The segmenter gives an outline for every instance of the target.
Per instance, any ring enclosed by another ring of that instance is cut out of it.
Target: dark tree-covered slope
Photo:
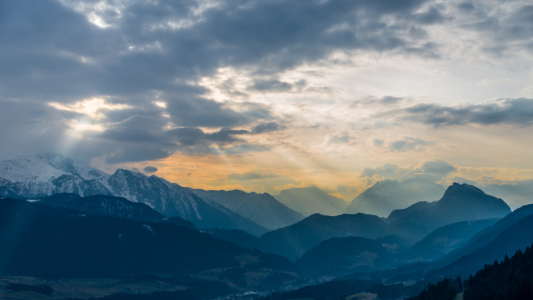
[[[265,255],[258,251],[251,251],[228,242],[216,239],[192,229],[168,223],[156,223],[142,222],[95,215],[87,215],[80,211],[61,208],[53,208],[20,200],[2,199],[0,203],[0,246],[0,273],[5,274],[51,277],[97,277],[152,272],[173,274],[195,272],[214,268],[241,267],[239,256],[246,255],[253,264],[244,264],[251,268],[295,269],[293,265],[285,258],[273,255]]]
[[[390,232],[387,224],[377,216],[361,214],[333,216],[326,216],[314,214],[296,224],[267,233],[261,236],[260,240],[269,247],[274,253],[282,255],[294,260],[298,258],[304,253],[321,242],[334,237],[339,237],[356,236],[370,238],[374,238],[383,237],[390,234]]]
[[[142,222],[170,222],[180,226],[195,228],[193,223],[178,217],[168,218],[161,214],[155,211],[145,204],[141,203],[133,202],[121,197],[98,195],[84,197],[74,194],[57,194],[39,199],[37,203],[53,207],[63,207],[78,210],[93,215],[104,215],[117,218],[126,219]]]
[[[489,227],[496,223],[499,219],[489,219],[487,220],[467,221],[459,222],[444,226],[436,229],[423,239],[417,243],[406,253],[405,258],[411,261],[431,261],[439,258],[449,253],[469,240],[477,233],[485,228]]]
[[[394,264],[393,254],[385,245],[378,241],[370,239],[358,237],[345,237],[343,238],[334,238],[324,241],[305,253],[301,258],[296,261],[296,265],[302,269],[305,273],[312,277],[325,275],[334,276],[340,276],[359,271],[368,271],[390,267]]]

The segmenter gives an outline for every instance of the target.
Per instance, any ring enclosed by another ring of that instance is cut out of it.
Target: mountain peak
[[[486,195],[482,190],[472,185],[471,185],[464,183],[462,184],[455,182],[453,184],[448,187],[445,193],[458,192],[466,192],[479,194],[484,195]]]
[[[140,172],[120,168],[118,169],[117,169],[115,173],[122,174],[129,174],[133,175],[137,177],[148,177],[148,176]]]

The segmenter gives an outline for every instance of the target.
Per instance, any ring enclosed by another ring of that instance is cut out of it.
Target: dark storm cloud
[[[192,127],[192,126],[211,127],[230,127],[242,125],[258,120],[270,117],[270,113],[262,110],[258,112],[253,109],[242,112],[237,112],[229,108],[225,108],[223,104],[212,100],[200,98],[190,99],[182,99],[172,97],[168,99],[167,110],[170,114],[172,119],[176,125]]]
[[[122,1],[117,7],[119,14],[113,9],[94,11],[109,27],[102,29],[89,22],[87,17],[94,2],[64,1],[73,5],[69,8],[56,1],[47,0],[37,1],[0,1],[0,90],[4,98],[28,107],[42,108],[39,118],[21,114],[16,122],[26,123],[13,133],[3,132],[9,142],[18,141],[17,136],[32,137],[36,131],[43,140],[55,141],[35,145],[45,150],[47,144],[62,144],[67,119],[82,120],[83,115],[63,111],[58,114],[44,104],[49,102],[70,103],[102,95],[110,103],[129,104],[130,110],[105,111],[104,133],[80,133],[83,138],[70,148],[79,150],[77,155],[87,159],[108,153],[108,163],[149,160],[167,157],[174,152],[239,154],[254,151],[267,151],[270,147],[245,144],[239,137],[247,133],[235,131],[235,127],[250,126],[253,135],[284,129],[266,107],[249,103],[230,106],[206,98],[207,89],[198,85],[200,78],[213,75],[220,67],[247,68],[255,78],[250,89],[256,91],[285,91],[305,86],[305,82],[288,83],[276,79],[278,73],[305,63],[323,59],[335,51],[365,50],[377,52],[393,51],[424,56],[435,55],[435,44],[411,40],[413,23],[426,24],[439,22],[439,11],[432,9],[416,14],[424,0],[353,1],[349,0],[329,1],[296,0],[286,1],[224,1],[197,14],[202,3],[195,1]],[[161,117],[163,110],[152,104],[154,100],[166,102],[168,120]],[[12,105],[0,99],[0,109],[9,111]],[[163,130],[168,121],[181,129]],[[209,127],[219,131],[206,133],[197,127]],[[384,20],[396,19],[393,25]]]
[[[431,141],[426,141],[419,138],[407,137],[406,136],[403,140],[395,141],[390,144],[388,148],[390,151],[395,152],[405,152],[410,150],[414,150],[418,151],[425,150],[424,146],[434,145],[435,143]]]
[[[143,171],[147,173],[154,173],[158,171],[158,168],[156,167],[150,166],[148,166],[144,168]]]
[[[286,129],[287,128],[285,125],[279,124],[275,122],[271,122],[267,123],[259,124],[252,129],[251,133],[255,134],[259,134],[277,131]]]
[[[135,94],[151,90],[180,92],[184,87],[175,85],[177,78],[183,82],[207,75],[223,65],[244,65],[261,66],[261,70],[280,71],[305,62],[318,59],[336,49],[369,49],[385,51],[415,46],[400,37],[405,29],[387,25],[379,20],[383,16],[409,17],[424,0],[375,1],[229,1],[204,12],[201,20],[188,27],[174,30],[167,25],[190,19],[199,4],[195,1],[156,3],[126,1],[120,18],[104,17],[113,26],[106,29],[100,29],[88,22],[85,16],[68,9],[57,2],[44,0],[37,3],[25,1],[3,2],[0,41],[3,45],[1,81],[4,90],[14,97],[32,97],[46,91],[45,97],[63,98],[70,96],[82,97],[96,94],[119,95]],[[31,88],[20,89],[22,83]]]
[[[505,99],[477,104],[471,104],[453,107],[436,104],[421,104],[409,107],[399,110],[390,111],[381,115],[419,123],[433,125],[434,127],[453,126],[472,124],[487,125],[509,124],[517,126],[529,126],[533,125],[533,99],[520,98],[516,99]]]
[[[235,136],[239,135],[248,134],[249,132],[245,130],[233,130],[226,128],[220,130],[212,133],[205,133],[201,130],[197,128],[179,128],[168,131],[165,135],[165,138],[170,138],[177,141],[180,145],[185,146],[192,146],[200,144],[210,144],[225,145],[233,143],[243,141]]]

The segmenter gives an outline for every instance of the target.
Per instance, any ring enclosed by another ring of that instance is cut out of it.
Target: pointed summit
[[[405,209],[393,211],[388,218],[389,222],[402,223],[408,222],[418,224],[433,229],[456,222],[495,218],[502,218],[511,212],[510,207],[501,199],[487,194],[472,185],[455,183],[447,188],[442,198],[438,201],[430,203],[419,202]]]

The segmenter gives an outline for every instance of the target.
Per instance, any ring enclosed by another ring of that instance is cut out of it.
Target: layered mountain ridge
[[[432,203],[422,202],[417,203],[403,210],[392,212],[387,220],[374,215],[364,214],[347,214],[336,216],[325,216],[318,214],[312,215],[297,223],[290,226],[266,233],[260,237],[261,241],[272,249],[276,253],[294,260],[301,257],[304,253],[327,239],[354,236],[373,239],[384,237],[388,235],[397,235],[413,245],[435,229],[450,224],[463,221],[472,221],[485,219],[502,218],[511,212],[510,208],[503,200],[486,194],[480,190],[470,185],[453,183],[446,191],[440,200]]]
[[[297,222],[303,219],[303,215],[279,202],[273,197],[267,193],[259,194],[254,192],[248,193],[238,190],[226,191],[222,190],[218,191],[212,190],[190,189],[194,193],[209,203],[221,205],[228,209],[241,215],[270,230],[288,226]]]
[[[242,229],[255,235],[259,235],[269,230],[217,203],[209,203],[188,189],[154,175],[148,176],[141,173],[122,169],[117,169],[115,173],[111,175],[86,165],[75,162],[71,159],[58,154],[45,154],[29,157],[24,157],[0,161],[0,196],[11,197],[37,198],[62,193],[70,193],[82,196],[104,195],[122,197],[131,201],[143,203],[167,217],[180,217],[190,221],[200,228],[210,228],[217,227],[225,229]]]

